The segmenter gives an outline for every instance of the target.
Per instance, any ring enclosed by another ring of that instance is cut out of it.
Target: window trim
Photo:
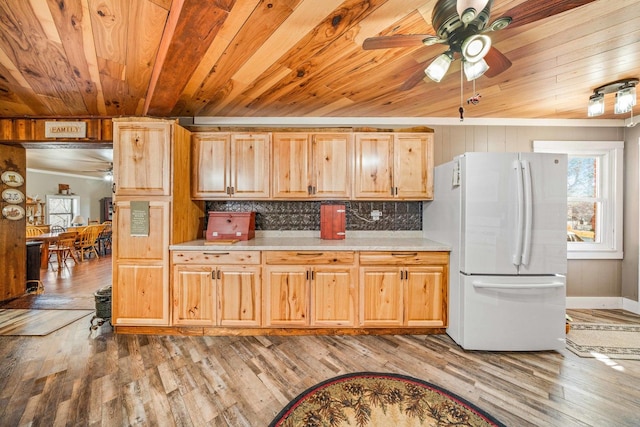
[[[567,242],[567,259],[623,259],[623,189],[624,141],[533,141],[533,152],[564,153],[570,155],[592,155],[603,156],[603,194],[604,204],[603,220],[600,225],[602,240],[598,243],[589,243]]]

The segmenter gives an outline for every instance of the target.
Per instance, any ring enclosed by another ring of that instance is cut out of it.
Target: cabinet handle
[[[228,185],[226,188],[226,194],[230,194],[229,195],[231,194],[230,189],[230,188]]]
[[[391,253],[392,256],[399,257],[410,257],[419,255],[416,253],[418,252],[414,252],[410,253]]]
[[[229,194],[233,194],[231,195],[235,194],[235,189],[232,185],[231,189],[231,193]]]
[[[116,192],[116,185],[115,181],[112,185],[112,193],[115,194]]]
[[[391,190],[391,194],[393,197],[394,193],[394,188],[392,185]]]
[[[309,195],[313,194],[313,188],[310,184],[308,187],[308,193]]]
[[[398,188],[397,187],[393,187],[395,188],[395,192],[394,195],[397,195],[398,193]]]
[[[204,255],[228,255],[231,253],[227,252],[223,252],[213,253],[207,252],[203,252]]]
[[[316,186],[312,187],[312,194],[314,194],[315,196],[316,192],[316,187],[314,187]]]
[[[312,253],[308,253],[297,252],[296,255],[299,256],[319,256],[323,254],[322,252]]]
[[[217,270],[217,279],[220,280],[221,278],[221,271],[219,270]]]
[[[315,274],[313,273],[315,273],[312,269],[311,274],[311,280],[315,280]]]
[[[306,280],[309,280],[309,270],[307,270],[306,273]]]

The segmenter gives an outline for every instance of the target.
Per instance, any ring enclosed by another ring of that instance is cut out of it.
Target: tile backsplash
[[[336,202],[304,201],[207,201],[205,205],[206,211],[239,212],[256,211],[256,217],[255,230],[320,230],[320,204],[344,204],[346,208],[346,230],[357,231],[413,231],[422,229],[422,202],[356,201]],[[370,213],[375,210],[381,211],[382,215],[378,220],[373,220]]]

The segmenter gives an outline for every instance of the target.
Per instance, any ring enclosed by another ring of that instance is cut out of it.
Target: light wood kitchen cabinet
[[[115,192],[120,196],[133,196],[142,195],[169,196],[170,192],[171,169],[170,164],[170,151],[172,124],[166,121],[158,122],[114,121],[113,130],[118,145],[114,149],[114,182]]]
[[[433,198],[433,134],[429,133],[355,133],[355,151],[354,198],[359,199],[429,200]]]
[[[114,179],[114,193],[113,234],[112,322],[117,332],[127,327],[170,326],[170,301],[169,286],[170,268],[169,245],[196,239],[200,230],[200,219],[204,216],[203,205],[191,200],[187,183],[190,177],[190,132],[179,126],[175,120],[124,117],[113,119]],[[134,202],[140,202],[134,207]]]
[[[264,327],[297,327],[312,326],[352,327],[356,324],[357,295],[355,257],[354,252],[310,252],[266,251],[264,255],[264,310],[265,316]]]
[[[447,327],[447,291],[448,253],[438,252],[361,252],[360,257],[360,325],[371,327],[396,327],[400,326]]]
[[[173,253],[172,324],[180,326],[194,326],[259,327],[261,323],[260,311],[261,307],[261,278],[260,253],[256,251],[244,251],[224,252],[220,251],[200,252],[177,251]]]
[[[269,197],[270,147],[271,142],[270,133],[229,133],[205,132],[193,134],[192,149],[193,166],[191,179],[192,185],[192,196],[196,199],[264,199]]]
[[[169,311],[168,260],[169,230],[165,225],[169,220],[169,201],[150,201],[148,210],[149,230],[148,235],[131,235],[131,200],[118,200],[115,204],[112,255],[113,269],[112,304],[113,308],[112,321],[114,325],[126,325],[165,326],[169,324]]]
[[[350,197],[352,152],[352,137],[350,133],[316,133],[290,132],[288,133],[273,133],[273,139],[272,180],[273,184],[272,197],[286,199],[346,199]]]

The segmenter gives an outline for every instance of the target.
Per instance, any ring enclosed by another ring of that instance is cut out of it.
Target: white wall
[[[640,157],[640,124],[632,128],[626,128],[625,135],[625,171],[624,224],[624,259],[622,265],[622,296],[635,301],[639,301],[639,241],[640,237],[639,216],[639,210],[640,184],[639,179]]]
[[[112,196],[111,188],[112,184],[105,180],[86,178],[68,175],[61,175],[27,170],[26,185],[27,196],[31,197],[38,195],[40,199],[44,201],[47,194],[58,195],[58,184],[69,184],[71,192],[80,197],[80,214],[87,220],[100,220],[100,199]]]

